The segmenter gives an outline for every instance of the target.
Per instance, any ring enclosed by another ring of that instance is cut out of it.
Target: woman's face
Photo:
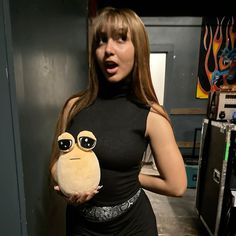
[[[131,35],[129,29],[128,32],[118,27],[118,29],[112,30],[104,30],[100,33],[98,45],[96,51],[96,55],[99,66],[105,77],[109,82],[117,82],[122,80],[126,78],[131,72],[133,68],[134,62],[134,46],[131,40]]]

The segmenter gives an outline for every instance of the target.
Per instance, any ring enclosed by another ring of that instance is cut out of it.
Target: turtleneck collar
[[[98,96],[102,98],[108,99],[122,97],[127,97],[131,94],[132,90],[132,81],[129,77],[118,82],[110,82],[104,79],[100,80],[99,83],[99,91]]]

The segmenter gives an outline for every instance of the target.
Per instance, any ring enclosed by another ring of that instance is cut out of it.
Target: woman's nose
[[[105,54],[108,56],[112,55],[113,53],[114,55],[114,43],[112,39],[109,39],[107,42],[107,44],[105,50]]]

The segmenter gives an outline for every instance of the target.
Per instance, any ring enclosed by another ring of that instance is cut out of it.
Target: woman
[[[164,110],[159,104],[152,85],[150,72],[149,59],[150,54],[147,34],[141,20],[132,10],[107,7],[103,9],[93,21],[90,56],[89,77],[89,84],[88,89],[71,97],[67,100],[59,118],[52,152],[51,173],[55,180],[56,163],[59,153],[56,140],[57,136],[64,131],[68,131],[75,137],[81,130],[89,130],[93,132],[98,140],[94,151],[99,160],[101,171],[101,177],[100,186],[84,194],[78,194],[64,198],[68,201],[67,210],[67,235],[113,235],[157,236],[156,219],[150,203],[143,189],[151,191],[155,193],[178,197],[183,195],[186,189],[186,174],[182,156],[177,146],[168,116]],[[142,158],[148,144],[150,144],[159,175],[154,176],[147,175],[140,173]],[[61,192],[56,184],[54,190]]]

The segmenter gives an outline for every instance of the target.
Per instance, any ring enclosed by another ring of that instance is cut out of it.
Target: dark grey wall
[[[11,13],[14,65],[14,70],[16,86],[16,93],[19,116],[22,157],[25,191],[26,213],[28,232],[29,236],[36,236],[49,235],[56,236],[64,235],[65,225],[65,205],[49,186],[49,158],[52,139],[58,114],[64,102],[69,96],[85,87],[87,83],[87,1],[30,0],[10,0]]]
[[[142,18],[147,28],[149,36],[150,43],[153,48],[153,44],[162,51],[168,51],[172,57],[168,57],[167,64],[166,78],[164,98],[164,105],[170,115],[173,125],[177,141],[193,142],[194,134],[194,129],[201,127],[202,120],[206,115],[172,115],[170,110],[178,108],[195,108],[206,109],[207,104],[207,100],[196,99],[197,76],[199,57],[200,40],[202,17],[179,17],[144,17]],[[190,155],[193,149],[190,149],[180,148],[184,155]]]
[[[19,236],[27,236],[27,232],[25,211],[24,190],[24,183],[22,173],[21,150],[19,143],[20,140],[19,135],[18,116],[16,106],[15,86],[12,70],[11,39],[9,10],[9,6],[7,1],[0,1],[0,77],[0,103],[1,111],[0,122],[0,143],[1,153],[0,158],[1,162],[0,169],[0,187],[1,191],[0,200],[0,207],[1,211],[0,218],[0,235]]]

